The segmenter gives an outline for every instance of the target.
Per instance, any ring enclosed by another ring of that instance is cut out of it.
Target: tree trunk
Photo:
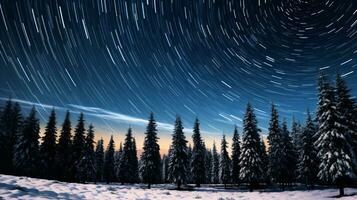
[[[181,181],[180,179],[177,183],[177,189],[180,190],[181,188]]]
[[[227,186],[225,182],[224,184],[224,188],[227,189]]]
[[[249,186],[249,191],[252,192],[253,192],[253,184],[251,182]]]
[[[200,187],[200,183],[196,183],[196,187]]]
[[[148,185],[148,189],[152,188],[151,187],[151,183],[149,181]]]
[[[344,196],[344,187],[340,186],[339,189],[339,196]]]

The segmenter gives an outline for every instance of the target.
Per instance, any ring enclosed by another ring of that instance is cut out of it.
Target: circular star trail
[[[356,95],[357,85],[356,65],[357,57],[357,1],[353,0],[193,0],[55,0],[48,1],[37,0],[1,0],[0,5],[0,84],[1,98],[10,97],[34,103],[68,108],[75,107],[95,112],[102,109],[138,119],[145,119],[152,110],[160,122],[172,123],[176,114],[180,114],[188,127],[192,126],[194,117],[199,117],[205,130],[213,132],[231,131],[234,123],[241,127],[241,120],[247,101],[251,102],[255,107],[259,122],[264,131],[267,125],[271,101],[276,103],[283,116],[290,120],[293,114],[302,121],[307,108],[314,110],[316,102],[316,77],[321,69],[332,74],[337,71],[342,74]]]

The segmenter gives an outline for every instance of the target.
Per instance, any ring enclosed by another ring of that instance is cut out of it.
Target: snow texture
[[[250,192],[234,190],[226,190],[218,188],[213,188],[203,187],[193,191],[179,191],[164,188],[174,188],[174,185],[154,185],[152,189],[144,189],[146,185],[137,185],[101,184],[85,184],[67,183],[49,180],[4,175],[0,175],[0,199],[29,199],[33,200],[42,199],[115,199],[133,200],[178,199],[182,200],[191,199],[230,200],[240,199],[251,200],[261,199],[272,200],[276,199],[303,200],[312,199],[316,200],[321,199],[331,199],[339,192],[335,189],[330,189],[306,191],[265,192]],[[357,194],[357,189],[346,188],[346,194]],[[345,200],[350,199],[356,199],[356,196],[347,196],[339,199]]]

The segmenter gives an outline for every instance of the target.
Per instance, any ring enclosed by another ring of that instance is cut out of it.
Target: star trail
[[[75,113],[82,111],[89,113],[88,120],[108,134],[117,132],[118,127],[127,128],[129,124],[145,125],[145,121],[152,110],[168,134],[177,113],[182,116],[188,135],[196,116],[200,118],[202,125],[208,136],[218,140],[223,132],[231,134],[234,123],[241,127],[243,112],[248,101],[254,105],[260,126],[266,132],[271,102],[276,103],[282,116],[290,121],[293,115],[300,120],[304,120],[306,109],[314,110],[316,106],[316,79],[320,69],[332,74],[337,71],[342,74],[355,93],[357,86],[357,1],[352,0],[171,0],[26,0],[0,0],[0,96],[3,100],[9,97],[19,100],[26,106],[38,105],[42,121],[46,119],[52,105],[62,111],[69,109]]]

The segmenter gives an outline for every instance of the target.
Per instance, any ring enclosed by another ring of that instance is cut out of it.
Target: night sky
[[[49,0],[0,0],[0,93],[1,103],[9,97],[21,103],[26,113],[33,104],[37,106],[42,123],[46,121],[51,108],[55,107],[58,113],[58,124],[62,124],[64,111],[68,109],[73,112],[72,119],[74,125],[78,112],[84,112],[87,122],[93,122],[98,135],[106,137],[112,133],[121,140],[126,129],[131,125],[141,147],[143,134],[149,112],[153,111],[158,122],[163,149],[167,149],[176,114],[183,118],[187,137],[191,138],[193,122],[196,116],[200,119],[204,136],[209,141],[219,141],[223,133],[231,137],[234,123],[241,128],[243,114],[248,101],[254,105],[261,130],[266,134],[272,101],[276,104],[281,115],[290,123],[293,115],[303,123],[307,109],[314,111],[316,106],[316,79],[320,70],[332,75],[337,72],[341,73],[350,86],[353,95],[357,95],[357,0]]]

